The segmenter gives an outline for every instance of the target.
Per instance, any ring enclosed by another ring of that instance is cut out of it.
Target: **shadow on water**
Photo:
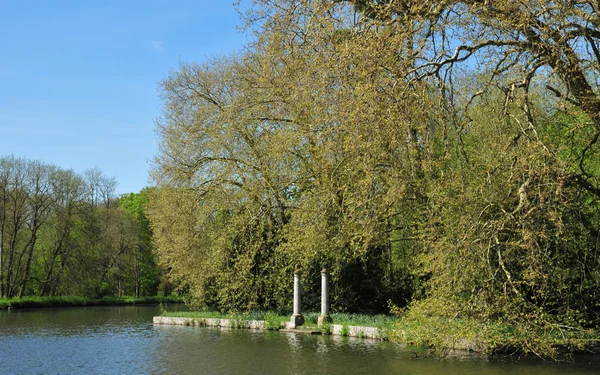
[[[306,335],[273,331],[259,331],[177,326],[152,326],[152,316],[159,314],[159,306],[116,306],[77,308],[26,310],[0,312],[0,369],[6,374],[312,374],[405,374],[409,375],[432,374],[464,375],[479,374],[596,374],[599,367],[581,361],[575,364],[551,364],[538,361],[522,361],[515,363],[510,360],[487,362],[475,356],[448,356],[440,362],[435,355],[416,360],[412,350],[388,342],[335,336]]]

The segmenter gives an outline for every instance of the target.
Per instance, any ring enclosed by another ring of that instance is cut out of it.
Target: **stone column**
[[[329,274],[327,268],[327,264],[323,263],[322,267],[321,276],[321,314],[318,319],[318,325],[320,326],[326,322],[331,322],[331,318],[329,315]]]
[[[304,323],[304,319],[301,313],[301,296],[300,275],[301,271],[300,270],[300,265],[296,264],[294,275],[294,291],[293,314],[290,320],[291,328],[295,328],[300,326]]]

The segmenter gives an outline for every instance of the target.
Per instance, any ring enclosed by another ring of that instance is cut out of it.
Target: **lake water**
[[[600,374],[600,363],[597,359],[583,358],[575,364],[550,364],[537,361],[517,362],[488,362],[474,358],[447,358],[441,361],[433,357],[418,359],[408,350],[392,343],[373,340],[297,334],[276,332],[176,326],[153,326],[152,317],[159,314],[158,306],[119,306],[0,311],[0,374],[255,374],[393,374],[414,375],[429,374],[460,375],[483,374]]]

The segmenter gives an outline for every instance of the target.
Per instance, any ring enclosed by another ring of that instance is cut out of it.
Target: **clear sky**
[[[157,152],[158,147],[154,129],[156,118],[160,116],[162,104],[158,94],[158,82],[166,76],[170,69],[177,69],[179,61],[201,61],[209,57],[231,53],[241,49],[247,38],[235,29],[242,22],[231,4],[234,0],[190,0],[170,1],[148,0],[105,0],[101,1],[75,0],[0,0],[0,156],[13,155],[41,161],[78,172],[97,167],[118,181],[117,194],[136,192],[149,184],[148,177],[149,162]]]

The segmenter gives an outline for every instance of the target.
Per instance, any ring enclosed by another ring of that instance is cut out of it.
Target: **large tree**
[[[401,304],[412,297],[414,310],[496,319],[542,327],[591,327],[599,323],[599,146],[600,130],[597,83],[599,56],[596,4],[592,2],[556,1],[310,1],[258,0],[246,16],[257,36],[244,53],[202,65],[184,64],[163,82],[165,114],[157,126],[162,148],[154,167],[159,190],[151,213],[159,254],[172,275],[188,282],[193,293],[224,308],[285,307],[290,295],[283,287],[295,262],[305,266],[307,291],[323,260],[331,263],[335,309],[383,309],[388,300]]]

